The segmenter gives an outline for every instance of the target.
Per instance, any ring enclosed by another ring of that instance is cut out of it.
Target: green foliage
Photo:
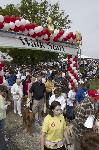
[[[54,60],[52,59],[57,60],[58,56],[58,54],[56,53],[48,52],[39,50],[35,50],[25,49],[26,50],[22,49],[16,49],[10,48],[12,49],[4,48],[0,51],[5,52],[10,55],[13,59],[12,63],[14,63],[20,65],[25,64],[29,64],[34,65],[42,61],[44,62]]]
[[[63,10],[60,10],[59,5],[58,3],[53,4],[53,5],[48,3],[48,1],[46,0],[41,0],[41,2],[39,3],[35,0],[22,0],[21,2],[21,6],[19,8],[21,16],[22,16],[27,19],[28,19],[33,22],[35,22],[40,25],[45,26],[47,26],[47,19],[49,15],[53,20],[53,22],[55,26],[55,28],[70,28],[70,26],[71,20],[67,19],[69,18],[69,15],[64,16],[66,15],[65,14]]]
[[[5,15],[3,16],[7,15],[12,16],[12,15],[19,16],[20,13],[17,7],[14,6],[14,4],[9,4],[11,5],[8,5],[4,8],[0,8],[0,15]]]

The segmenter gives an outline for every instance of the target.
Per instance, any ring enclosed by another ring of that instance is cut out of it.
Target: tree
[[[40,25],[45,26],[47,26],[47,19],[49,15],[53,20],[55,27],[56,28],[66,28],[66,29],[70,28],[71,20],[67,19],[69,18],[69,15],[64,16],[66,15],[65,14],[63,10],[60,10],[59,4],[58,3],[51,5],[53,4],[49,4],[47,0],[41,0],[41,2],[39,3],[35,0],[21,0],[21,4],[19,8],[21,16],[22,16],[27,19],[33,22],[35,22]]]
[[[1,7],[0,10],[0,15],[5,15],[3,16],[7,15],[12,16],[12,15],[19,16],[20,14],[19,9],[18,11],[18,7],[14,6],[14,4],[9,4],[11,5],[8,5],[4,8]]]
[[[15,6],[12,4],[8,5],[3,9],[4,8],[0,8],[0,14],[5,15],[12,15],[21,16],[26,19],[27,19],[31,22],[34,22],[38,24],[39,25],[43,25],[41,26],[46,27],[47,25],[47,19],[49,15],[53,20],[53,23],[56,29],[57,28],[66,28],[66,29],[70,28],[71,20],[69,20],[69,15],[65,15],[64,11],[62,9],[61,11],[58,3],[53,4],[49,4],[47,0],[41,0],[40,4],[39,2],[38,4],[37,0],[21,0],[21,1],[20,5]],[[32,63],[38,63],[40,61],[44,61],[54,59],[58,59],[58,54],[55,53],[47,52],[48,53],[41,51],[25,50],[25,54],[23,51],[24,50],[12,50],[14,51],[9,51],[10,55],[14,58],[14,62],[17,63],[25,63],[23,62]]]

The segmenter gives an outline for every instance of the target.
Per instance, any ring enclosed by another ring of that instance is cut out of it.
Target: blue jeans
[[[66,115],[67,119],[72,120],[74,119],[74,107],[72,106],[67,105],[66,108]]]
[[[5,119],[1,119],[3,120],[0,120],[0,150],[8,150],[7,145],[6,147],[5,136],[4,130],[5,126]]]
[[[5,126],[5,119],[1,119],[3,120],[0,120],[0,129],[3,130],[4,130]]]

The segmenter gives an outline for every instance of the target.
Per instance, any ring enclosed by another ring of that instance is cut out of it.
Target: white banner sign
[[[66,43],[56,42],[54,43],[42,41],[43,40],[34,39],[28,36],[25,36],[21,34],[13,32],[0,31],[0,47],[18,48],[25,49],[30,49],[47,51],[61,53],[75,55],[77,55],[78,50],[76,46],[74,45],[73,45]]]

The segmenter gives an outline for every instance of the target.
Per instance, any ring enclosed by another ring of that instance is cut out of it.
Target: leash
[[[24,105],[24,106],[28,106],[26,105],[31,102],[31,99],[29,102]]]

